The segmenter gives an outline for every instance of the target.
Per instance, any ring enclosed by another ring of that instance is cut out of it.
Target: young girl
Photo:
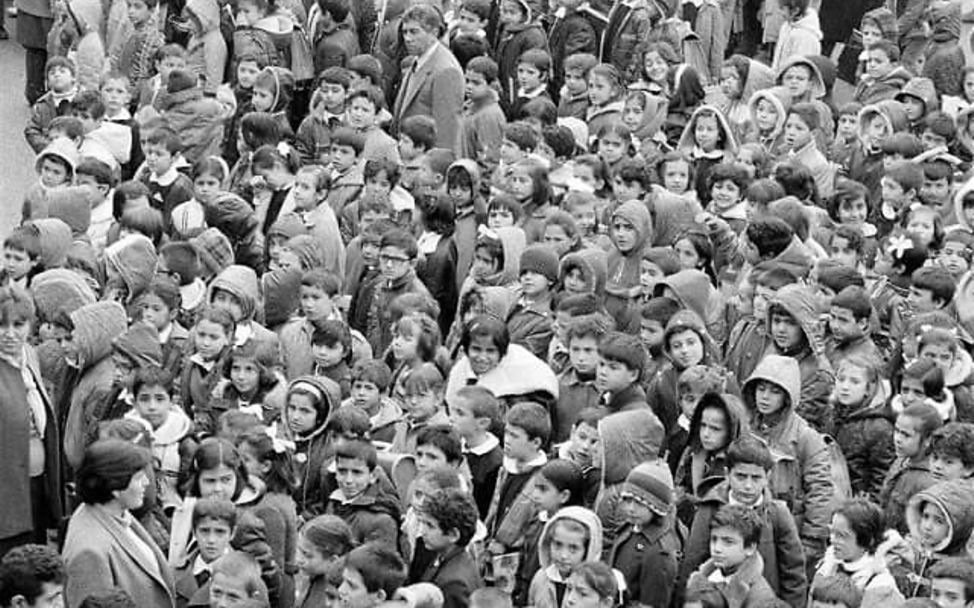
[[[921,331],[916,355],[921,359],[928,359],[934,361],[944,374],[945,386],[952,395],[958,418],[963,421],[969,420],[974,406],[970,383],[971,372],[974,368],[971,357],[967,351],[961,347],[954,328],[930,327],[925,324],[920,327]]]
[[[294,76],[289,70],[278,67],[266,67],[257,76],[253,89],[252,104],[255,111],[270,113],[277,123],[283,136],[287,138],[293,135],[288,115],[295,86]]]
[[[673,247],[680,261],[681,269],[696,269],[705,272],[716,286],[716,273],[714,269],[714,247],[709,237],[705,234],[696,230],[688,230],[674,243]]]
[[[885,479],[879,498],[879,504],[884,506],[884,510],[887,517],[887,527],[905,536],[908,532],[905,514],[908,501],[921,488],[929,486],[933,480],[929,465],[930,456],[929,451],[931,434],[943,425],[943,420],[935,407],[922,403],[923,395],[922,391],[920,400],[899,410],[894,406],[896,414],[894,436],[895,458]],[[894,405],[903,393],[894,397]],[[932,363],[928,370],[937,369]],[[940,391],[942,391],[942,374],[940,380]]]
[[[768,154],[775,156],[779,153],[782,145],[784,126],[786,118],[786,102],[780,97],[785,94],[775,89],[757,91],[753,94],[748,102],[748,108],[750,120],[750,128],[745,136],[745,142],[759,144]]]
[[[621,162],[625,159],[634,156],[635,151],[632,146],[632,131],[622,121],[613,121],[603,126],[596,134],[596,142],[595,149],[607,166],[610,178],[614,175]]]
[[[521,209],[521,218],[517,225],[523,229],[527,237],[528,243],[540,242],[543,238],[544,230],[544,220],[551,206],[550,201],[552,196],[548,173],[548,169],[539,161],[529,158],[516,162],[510,171],[508,181],[510,193],[514,197]],[[491,216],[488,209],[488,218]]]
[[[876,251],[876,256],[873,266],[874,280],[870,288],[870,295],[881,326],[894,328],[898,335],[905,333],[904,319],[911,314],[906,304],[906,300],[912,281],[911,277],[913,272],[924,265],[928,257],[926,247],[913,235],[896,232],[882,241]]]
[[[736,163],[745,168],[751,180],[759,180],[768,178],[771,174],[774,159],[768,151],[761,145],[757,143],[752,142],[742,144],[738,151]]]
[[[346,522],[335,515],[321,515],[309,521],[303,526],[297,542],[296,565],[298,570],[296,608],[312,608],[335,605],[338,597],[338,588],[341,584],[342,558],[355,546],[352,531]]]
[[[205,215],[205,209],[214,199],[217,193],[226,190],[229,174],[229,169],[225,161],[216,155],[199,159],[193,167],[192,174],[194,190],[194,198],[178,205],[172,210],[170,224],[169,233],[173,240],[187,240],[197,235],[206,228]]]
[[[937,365],[934,361],[927,359],[917,359],[906,366],[902,373],[898,394],[891,401],[891,409],[898,414],[911,407],[919,405],[928,405],[934,408],[943,422],[951,421],[956,419],[956,409],[951,392],[945,390],[944,372]]]
[[[622,121],[631,132],[631,144],[635,152],[646,158],[651,158],[659,154],[664,143],[661,136],[660,131],[666,115],[666,100],[639,89],[628,91],[625,97],[622,117]]]
[[[944,236],[943,222],[942,217],[935,208],[924,206],[915,206],[906,213],[905,224],[907,232],[915,236],[927,249],[932,257],[940,249]]]
[[[236,136],[236,145],[239,152],[239,158],[231,170],[229,181],[229,190],[239,195],[249,202],[253,199],[253,185],[252,156],[254,151],[264,146],[276,146],[282,141],[283,137],[280,126],[273,116],[264,112],[251,112],[244,115],[240,122],[239,132]]]
[[[565,600],[564,605],[573,608],[613,608],[621,604],[619,586],[619,573],[602,562],[594,561],[586,561],[573,568],[572,572],[566,583]]]
[[[239,410],[253,415],[265,424],[272,424],[280,418],[284,403],[285,383],[275,368],[279,365],[277,349],[273,346],[253,341],[249,341],[240,347],[233,347],[225,358],[222,371],[223,377],[214,389],[214,393],[207,409],[213,425],[222,412],[230,410]]]
[[[116,242],[120,237],[121,227],[120,222],[123,215],[126,211],[151,208],[149,200],[150,192],[144,184],[138,181],[129,181],[121,184],[115,189],[113,194],[112,211],[113,221],[107,232],[105,245],[110,245]]]
[[[327,497],[322,491],[321,470],[329,456],[325,433],[329,414],[338,407],[341,401],[341,392],[338,384],[327,378],[311,376],[303,376],[291,381],[288,386],[284,418],[284,434],[296,442],[296,477],[298,481],[295,497],[299,514],[305,518],[316,509],[321,509]]]
[[[770,88],[774,81],[773,73],[766,65],[742,55],[736,54],[725,60],[720,73],[720,88],[726,99],[720,108],[726,117],[736,138],[742,141],[751,128],[751,117],[748,106],[748,102],[756,91]]]
[[[393,340],[389,351],[386,356],[386,363],[393,372],[390,384],[390,396],[401,404],[404,400],[403,382],[410,372],[425,363],[434,362],[441,340],[439,327],[433,319],[423,314],[403,316],[393,327]]]
[[[871,251],[874,251],[877,232],[876,226],[867,221],[868,213],[868,206],[867,202],[868,190],[862,183],[849,179],[840,177],[836,179],[833,196],[829,199],[827,208],[830,219],[841,225],[858,229],[865,239],[870,239],[872,243]]]
[[[151,282],[136,303],[140,312],[138,318],[154,327],[157,331],[162,348],[162,366],[175,378],[179,378],[182,370],[183,355],[189,333],[178,319],[180,312],[181,299],[179,287],[171,277],[157,275]]]
[[[280,214],[292,212],[296,206],[292,192],[300,162],[296,150],[288,144],[283,142],[274,147],[264,145],[254,153],[252,159],[252,169],[255,176],[253,206],[262,232],[265,236]]]
[[[583,244],[604,250],[611,246],[611,242],[607,235],[601,233],[596,209],[597,199],[593,193],[572,191],[566,194],[561,203],[562,208],[572,217],[579,232],[579,236]]]
[[[229,313],[224,310],[211,307],[207,307],[199,311],[193,333],[194,352],[184,361],[180,385],[181,404],[188,411],[203,411],[208,407],[210,398],[216,385],[222,376],[222,360],[228,349],[235,331],[235,323]],[[201,424],[198,420],[196,431],[200,433],[213,432],[212,420],[207,417],[207,424]]]
[[[666,98],[671,97],[667,78],[671,68],[680,64],[680,56],[668,42],[662,41],[646,42],[639,51],[639,60],[630,67],[632,72],[627,79],[632,83],[631,88],[645,91],[653,95]]]
[[[887,471],[894,459],[893,424],[889,419],[885,404],[885,396],[880,379],[878,363],[857,355],[852,355],[838,362],[836,370],[836,379],[831,399],[834,410],[835,438],[847,460],[852,489],[855,494],[866,494],[872,500],[877,500]]]
[[[617,121],[621,121],[624,104],[622,100],[622,94],[624,89],[621,76],[616,68],[612,65],[603,63],[596,66],[590,70],[588,78],[588,92],[590,104],[587,111],[586,120],[589,129],[589,133],[594,135],[600,133],[605,126]]]
[[[827,150],[834,132],[834,120],[832,112],[827,102],[828,96],[828,91],[818,65],[814,60],[802,55],[786,56],[778,72],[776,84],[780,85],[780,90],[784,97],[786,106],[807,102],[814,105],[820,116],[819,124],[820,128],[816,136],[816,142],[820,150]]]
[[[488,204],[487,209],[487,225],[492,230],[513,227],[520,224],[521,216],[521,207],[516,199],[509,195],[499,195],[492,198]]]
[[[695,174],[694,188],[701,204],[706,205],[710,200],[710,170],[717,164],[724,162],[733,162],[737,151],[736,141],[724,116],[713,106],[703,105],[695,111],[684,129],[679,141],[677,149],[689,155]]]

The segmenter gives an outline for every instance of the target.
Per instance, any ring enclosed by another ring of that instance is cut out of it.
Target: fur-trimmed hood
[[[677,145],[678,150],[690,152],[696,147],[694,136],[696,121],[702,113],[709,112],[714,114],[717,118],[718,129],[722,132],[724,139],[723,144],[719,144],[718,149],[731,154],[737,154],[737,143],[730,125],[722,112],[716,107],[712,105],[704,104],[695,110],[684,128]]]
[[[923,506],[927,503],[932,503],[938,506],[946,517],[948,525],[948,536],[932,549],[937,552],[952,555],[964,554],[966,544],[974,527],[974,489],[968,480],[957,480],[938,483],[918,493],[911,498],[906,509],[906,517],[911,536],[918,542],[922,539],[920,532],[920,522]]]

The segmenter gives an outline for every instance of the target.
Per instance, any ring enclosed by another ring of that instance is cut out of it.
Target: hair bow
[[[886,249],[887,252],[895,258],[902,258],[905,253],[906,252],[914,248],[912,240],[904,235],[896,235],[898,236],[891,237]]]
[[[272,441],[272,446],[275,453],[280,454],[288,452],[294,452],[296,449],[296,444],[292,441],[281,438],[278,434],[276,425],[274,425],[265,428],[264,432]]]

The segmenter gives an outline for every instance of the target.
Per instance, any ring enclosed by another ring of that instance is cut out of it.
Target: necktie
[[[211,574],[209,570],[205,570],[195,575],[195,579],[198,587],[202,588],[211,578]]]

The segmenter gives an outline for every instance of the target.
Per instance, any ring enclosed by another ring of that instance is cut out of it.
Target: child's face
[[[348,110],[347,112],[349,125],[357,129],[367,129],[375,125],[378,109],[374,103],[368,98],[360,95],[354,98],[348,105]]]
[[[924,151],[928,151],[937,148],[941,148],[947,146],[947,139],[944,137],[935,133],[928,129],[925,129],[921,135],[921,145]]]
[[[853,562],[861,558],[866,551],[856,543],[856,535],[851,526],[847,518],[842,514],[836,513],[832,518],[829,533],[829,542],[835,553],[835,557],[842,562]]]
[[[139,305],[142,320],[160,331],[165,329],[172,322],[173,312],[159,296],[152,293],[147,293],[140,298]]]
[[[798,347],[805,338],[804,333],[800,325],[792,315],[781,312],[776,312],[772,314],[771,323],[771,331],[773,340],[778,348],[783,351],[788,352]]]
[[[534,195],[534,183],[529,173],[526,168],[520,166],[516,166],[509,172],[508,183],[508,188],[513,196],[520,201],[525,201]]]
[[[811,74],[809,68],[804,65],[794,65],[786,70],[782,78],[782,82],[788,94],[794,99],[806,95],[810,89],[811,79]]]
[[[874,48],[867,50],[866,69],[867,74],[873,78],[880,78],[887,74],[891,68],[891,62],[889,57],[885,51],[881,49]]]
[[[950,204],[950,196],[951,192],[949,179],[945,178],[933,179],[925,178],[919,194],[921,201],[925,204],[939,209],[943,213],[947,211],[944,208]]]
[[[536,438],[530,438],[525,430],[519,427],[507,424],[504,430],[503,451],[506,456],[520,462],[529,462],[537,457],[539,453],[540,440]]]
[[[253,86],[252,103],[255,110],[259,112],[269,112],[273,110],[274,100],[274,92],[267,88],[260,86]]]
[[[896,420],[894,431],[894,444],[896,456],[900,458],[911,458],[921,453],[924,448],[924,438],[921,430],[923,425],[919,419],[909,416],[899,415]],[[904,407],[909,407],[924,400],[925,396],[919,379],[904,377],[900,393]],[[910,399],[907,398],[907,390],[910,394]],[[919,395],[917,395],[917,389],[919,389]]]
[[[669,350],[669,356],[675,365],[680,369],[686,369],[701,362],[704,356],[704,345],[699,335],[694,330],[688,329],[673,334],[670,336],[668,344]]]
[[[317,287],[302,285],[300,288],[300,305],[302,313],[311,322],[327,319],[333,312],[333,303],[331,297],[323,290]]]
[[[340,341],[330,345],[323,342],[312,345],[312,352],[316,365],[326,368],[331,368],[341,363],[345,357],[346,353],[345,348]]]
[[[965,74],[963,82],[963,91],[965,99],[969,101],[974,100],[974,72],[969,72]]]
[[[866,125],[865,134],[867,140],[870,145],[875,148],[881,145],[889,135],[888,125],[885,119],[879,115],[875,115],[868,120]]]
[[[697,145],[705,151],[711,151],[717,148],[718,140],[718,121],[715,115],[709,114],[704,114],[697,117],[694,127],[694,138]]]
[[[422,473],[438,466],[446,466],[451,464],[448,459],[446,453],[440,448],[432,444],[427,443],[418,445],[415,451],[417,472]]]
[[[345,107],[347,91],[340,83],[321,82],[319,86],[323,104],[325,109],[334,114],[339,114],[344,111]]]
[[[318,202],[317,179],[314,172],[306,171],[301,171],[296,176],[292,191],[294,198],[296,209],[305,211],[312,210],[317,207]]]
[[[264,16],[257,5],[253,2],[250,1],[238,2],[237,25],[251,26]]]
[[[907,118],[911,123],[918,121],[924,114],[925,106],[924,102],[920,99],[911,95],[904,95],[899,100],[905,107]]]
[[[391,345],[393,354],[395,360],[401,362],[406,361],[410,362],[414,360],[418,357],[417,353],[419,337],[411,326],[410,328],[401,328],[396,331]]]
[[[650,80],[661,84],[665,82],[669,66],[665,60],[656,51],[646,53],[644,60],[644,70],[647,76]]]
[[[235,357],[231,363],[230,376],[231,382],[235,389],[242,395],[252,395],[256,390],[259,384],[260,376],[260,369],[257,363],[253,358],[239,357]]]
[[[627,101],[624,106],[622,117],[623,122],[631,131],[635,132],[643,123],[645,116],[645,108],[644,101],[633,99]]]
[[[601,190],[604,186],[604,182],[601,178],[597,178],[594,169],[589,165],[581,163],[574,163],[572,169],[574,177],[593,189],[595,191]]]
[[[919,525],[919,540],[924,547],[929,548],[933,548],[939,545],[947,538],[950,531],[950,526],[949,521],[940,508],[935,503],[927,502],[923,504],[920,516]]]
[[[927,344],[922,347],[919,352],[919,357],[933,361],[945,374],[949,371],[953,364],[955,356],[955,349],[951,346],[947,344]],[[928,311],[918,309],[918,312],[930,312]],[[914,289],[911,286],[911,296]]]
[[[863,336],[864,330],[867,320],[856,320],[851,310],[847,308],[832,306],[830,310],[828,320],[829,328],[833,336],[841,343]]]
[[[230,314],[234,321],[238,323],[245,319],[242,305],[239,299],[233,294],[228,291],[221,289],[215,289],[211,300],[211,304],[214,308],[221,309]]]
[[[247,591],[247,580],[242,576],[232,576],[222,572],[214,575],[211,581],[209,602],[210,608],[243,608],[249,604],[250,597]]]
[[[837,128],[837,136],[846,139],[850,139],[855,137],[857,132],[857,116],[854,114],[844,114],[839,116]]]
[[[784,128],[784,135],[785,143],[793,150],[799,150],[808,144],[812,139],[812,132],[804,121],[799,115],[792,113],[787,116]]]
[[[679,260],[681,269],[685,270],[698,268],[701,264],[702,260],[692,243],[687,239],[680,239],[673,246]]]
[[[599,439],[598,430],[589,424],[585,423],[577,423],[572,430],[570,438],[570,452],[575,460],[585,465],[590,464],[599,447]]]
[[[75,76],[69,68],[62,66],[52,66],[47,73],[47,77],[48,87],[53,91],[57,93],[61,93],[69,91],[75,85]]]
[[[569,490],[558,490],[547,477],[541,474],[535,474],[531,482],[528,496],[539,512],[543,512],[549,514],[553,514],[566,503],[569,497]]]
[[[412,269],[411,260],[403,249],[393,246],[385,246],[380,249],[379,258],[382,276],[386,279],[392,281],[400,278],[408,273]]]
[[[483,99],[490,95],[491,89],[485,77],[482,73],[467,69],[465,75],[465,93],[467,98],[471,100],[478,100]],[[464,13],[461,10],[461,15]]]
[[[569,213],[575,221],[579,230],[582,235],[589,235],[594,234],[596,225],[596,213],[594,203],[588,203],[584,204],[576,204]]]
[[[588,542],[587,533],[576,526],[570,525],[555,524],[551,531],[549,548],[551,563],[555,566],[562,577],[567,578],[573,568],[583,562],[586,556]]]
[[[148,168],[157,175],[161,175],[168,171],[172,165],[173,160],[173,156],[163,145],[148,143],[143,146],[145,157],[145,161]]]
[[[536,89],[544,84],[543,74],[535,65],[524,63],[518,63],[516,70],[517,85],[523,89],[529,91]]]
[[[564,85],[567,91],[573,96],[577,96],[586,93],[588,87],[585,72],[579,69],[566,69],[564,73]]]
[[[553,250],[559,259],[567,253],[571,248],[573,244],[573,239],[567,233],[564,227],[558,224],[550,224],[545,227],[543,242]]]
[[[754,119],[759,131],[763,133],[767,133],[773,130],[777,124],[778,118],[778,111],[774,104],[770,101],[762,98],[755,104]]]
[[[721,70],[720,83],[721,89],[724,95],[731,99],[736,99],[740,98],[741,92],[741,84],[740,77],[736,69],[732,67],[723,67]]]
[[[940,608],[965,608],[971,605],[966,596],[966,585],[963,580],[955,578],[938,578],[934,577],[931,582],[931,598],[938,604]]]
[[[928,246],[933,242],[934,236],[934,218],[932,213],[911,213],[910,218],[907,224],[906,228],[908,232],[914,235],[923,243]]]
[[[119,112],[129,104],[131,97],[125,80],[115,78],[107,80],[101,89],[102,97],[106,107],[106,114],[110,116]]]
[[[286,409],[287,420],[290,430],[294,433],[300,435],[310,432],[316,427],[318,414],[310,395],[299,393],[293,393],[288,398]]]
[[[340,145],[336,144],[331,146],[332,156],[332,165],[338,172],[344,172],[352,168],[357,163],[357,155],[354,147],[347,145]]]
[[[199,353],[204,360],[211,361],[217,358],[229,343],[229,337],[222,326],[214,322],[205,319],[200,321],[196,324],[195,331],[195,340],[197,353]]]
[[[359,407],[367,411],[371,411],[372,409],[380,404],[382,394],[377,385],[369,380],[359,379],[352,382],[351,393],[351,397],[354,404]]]
[[[861,227],[867,219],[868,209],[865,199],[860,197],[852,200],[845,200],[840,202],[838,210],[838,217],[841,224],[857,227]]]
[[[422,423],[427,421],[440,412],[442,401],[442,391],[430,389],[425,391],[408,393],[404,395],[402,406],[407,419],[414,424]]]
[[[612,598],[602,598],[599,593],[589,585],[581,575],[574,574],[567,580],[565,598],[563,604],[564,608],[608,608],[612,606],[613,602]]]
[[[296,545],[295,562],[296,567],[303,573],[312,578],[326,574],[336,557],[330,556],[326,557],[318,547],[308,539],[305,534],[299,534]]]
[[[127,0],[127,12],[129,19],[134,26],[138,27],[146,23],[151,15],[151,8],[142,0]]]
[[[200,174],[194,181],[194,194],[197,201],[204,206],[210,203],[221,190],[221,182],[217,176],[210,174]]]
[[[360,572],[352,568],[344,567],[342,575],[342,581],[339,587],[338,592],[341,608],[372,608],[380,604],[383,599],[383,595],[380,591],[372,592],[369,591]]]
[[[576,371],[583,374],[591,374],[595,372],[599,364],[598,347],[598,340],[593,336],[576,336],[569,339],[569,356],[571,364]]]
[[[575,267],[565,273],[563,281],[563,287],[566,293],[573,295],[588,293],[592,291],[591,287],[586,281],[583,273],[579,268]]]
[[[160,61],[156,62],[156,68],[160,76],[163,83],[168,82],[169,75],[172,71],[185,69],[186,65],[186,61],[184,57],[178,56],[166,56]]]
[[[680,160],[666,162],[664,166],[662,178],[664,187],[668,191],[675,194],[682,194],[686,192],[689,187],[689,165],[686,161]]]
[[[717,210],[724,210],[729,209],[739,203],[741,199],[741,188],[732,180],[722,180],[714,183],[711,190],[712,200]]]
[[[478,436],[483,432],[486,425],[481,422],[490,423],[487,418],[479,419],[475,416],[472,406],[466,398],[457,396],[450,408],[450,417],[451,423],[461,437],[465,439],[474,438]]]
[[[509,25],[519,24],[525,21],[526,17],[524,11],[519,3],[513,0],[504,0],[500,5],[499,17],[502,24]]]
[[[656,518],[656,514],[645,504],[633,495],[628,493],[622,493],[619,508],[624,522],[631,525],[641,527],[647,526]]]
[[[760,414],[766,416],[776,413],[784,407],[787,401],[787,396],[784,389],[777,384],[764,380],[756,382],[755,391],[755,407]]]
[[[724,448],[728,444],[729,434],[729,427],[725,413],[722,409],[715,407],[706,407],[701,414],[701,421],[699,429],[699,438],[701,446],[708,452],[715,452]]]
[[[734,570],[750,556],[754,553],[755,547],[745,547],[743,537],[738,530],[728,527],[717,527],[710,530],[710,549],[711,557],[715,565],[722,570]]]
[[[830,244],[829,258],[840,264],[852,268],[857,268],[859,261],[859,255],[846,238],[839,236],[834,236]]]
[[[165,423],[169,415],[171,404],[171,399],[166,387],[159,385],[142,385],[135,397],[135,407],[138,414],[152,425],[153,429],[158,429]]]
[[[754,505],[763,495],[768,484],[768,474],[762,466],[752,463],[738,463],[733,466],[728,474],[728,483],[735,500],[748,505]]]
[[[39,170],[39,180],[42,185],[47,188],[52,188],[68,184],[68,171],[65,165],[59,161],[52,158],[47,157],[42,160]]]
[[[908,192],[904,192],[903,187],[893,179],[885,176],[881,177],[881,194],[883,202],[888,204],[898,211],[907,205],[913,191],[912,189]]]
[[[592,105],[596,107],[604,106],[614,100],[618,93],[616,85],[608,78],[604,76],[596,74],[590,74],[588,82],[588,90],[589,100]]]
[[[193,533],[200,551],[200,555],[205,563],[211,563],[226,553],[230,546],[230,540],[232,533],[232,529],[228,522],[222,519],[208,517],[199,521],[194,528]]]
[[[598,152],[600,157],[608,164],[612,164],[617,162],[622,159],[626,152],[627,142],[623,140],[620,136],[614,133],[605,133],[598,141]]]
[[[238,86],[244,89],[252,89],[256,81],[256,79],[260,71],[260,69],[257,63],[253,61],[245,61],[238,64],[236,72]]]
[[[970,257],[970,249],[962,243],[954,241],[947,241],[943,245],[937,259],[939,264],[955,277],[958,277],[964,273],[970,268],[970,264],[968,260]]]
[[[862,24],[861,29],[863,48],[867,48],[882,39],[882,32],[874,22],[870,21]]]
[[[843,406],[860,406],[868,396],[871,388],[866,370],[857,366],[846,364],[841,365],[836,376],[836,381],[833,393],[837,402]]]
[[[652,351],[657,351],[662,348],[664,337],[664,328],[660,321],[651,319],[641,319],[640,324],[640,338],[644,345]]]
[[[624,254],[633,250],[636,246],[638,239],[638,232],[635,226],[630,222],[620,216],[612,217],[612,229],[611,238],[617,249]]]
[[[455,528],[446,533],[440,526],[439,522],[431,517],[424,511],[417,512],[418,528],[418,536],[422,538],[427,549],[435,553],[442,552],[455,545],[459,537]]]
[[[488,212],[488,227],[494,230],[505,227],[510,227],[514,226],[514,216],[511,210],[501,207],[491,207]]]
[[[665,279],[665,275],[657,264],[649,260],[644,259],[640,261],[640,285],[644,296],[650,297],[652,296],[656,285]]]
[[[595,386],[600,393],[609,392],[614,393],[626,389],[638,380],[639,370],[631,370],[625,363],[604,358],[600,356],[596,371],[596,375]]]
[[[930,468],[932,476],[939,481],[950,481],[964,479],[970,477],[972,472],[971,468],[965,465],[958,456],[939,453],[937,454],[932,454],[930,460]]]
[[[483,29],[485,25],[484,21],[477,15],[471,11],[460,8],[457,17],[457,22],[458,30],[464,34],[474,34]]]

